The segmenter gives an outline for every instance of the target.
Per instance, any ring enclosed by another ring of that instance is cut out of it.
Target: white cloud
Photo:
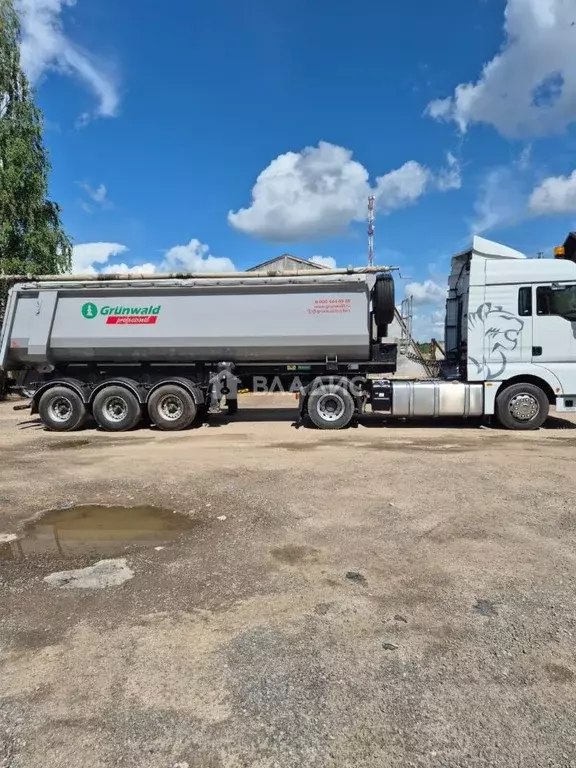
[[[186,271],[189,272],[214,272],[235,271],[234,263],[230,259],[223,257],[216,257],[210,254],[208,246],[193,237],[187,245],[174,246],[166,252],[160,266],[162,270],[170,272]]]
[[[16,9],[20,17],[22,30],[21,52],[22,66],[33,85],[38,83],[47,72],[54,71],[72,76],[81,81],[93,94],[98,102],[93,115],[101,117],[110,117],[116,115],[119,104],[119,94],[113,73],[102,64],[94,55],[80,47],[67,36],[64,30],[61,16],[65,9],[74,5],[77,0],[16,0]],[[85,123],[92,117],[88,112],[81,116],[80,122]]]
[[[277,157],[260,173],[252,190],[252,200],[249,207],[229,212],[228,221],[236,229],[244,233],[274,241],[286,242],[340,234],[352,222],[365,220],[368,195],[374,194],[378,211],[387,213],[415,202],[427,191],[433,188],[444,190],[455,187],[457,163],[450,155],[448,169],[436,175],[429,169],[412,160],[397,169],[377,178],[374,186],[371,185],[368,170],[354,158],[350,149],[320,141],[317,147],[306,147],[300,152],[288,152]],[[451,183],[446,183],[446,173],[453,175]]]
[[[99,204],[105,203],[107,198],[107,190],[104,184],[100,184],[97,188],[91,188],[89,184],[84,184],[83,188],[91,199],[95,202]]]
[[[461,170],[460,163],[456,156],[449,151],[446,156],[447,167],[438,173],[437,180],[437,186],[440,191],[459,190],[462,185]]]
[[[475,216],[471,226],[471,234],[480,234],[505,224],[512,219],[524,207],[516,202],[516,195],[511,193],[511,187],[513,183],[513,178],[509,169],[505,167],[498,167],[487,172],[479,188],[477,198],[474,205]]]
[[[445,326],[445,312],[444,308],[439,307],[428,312],[421,312],[413,314],[412,329],[413,337],[418,340],[428,341],[432,338],[443,339]]]
[[[259,175],[252,191],[252,202],[250,206],[228,214],[228,221],[233,227],[245,233],[266,238],[273,241],[287,241],[337,233],[343,230],[349,222],[363,218],[367,197],[370,191],[368,173],[362,165],[353,159],[350,150],[321,141],[317,148],[307,147],[301,153],[289,152],[279,156]]]
[[[567,214],[576,212],[576,169],[571,175],[567,176],[550,177],[544,180],[532,193],[529,200],[529,208],[533,213],[542,215],[551,214]]]
[[[114,263],[113,259],[128,251],[127,246],[116,243],[99,242],[79,244],[73,247],[72,264],[71,274],[87,275],[119,273],[124,274],[132,273],[149,275],[158,272],[197,272],[201,273],[235,271],[235,266],[229,258],[211,256],[208,246],[203,244],[198,239],[192,239],[188,244],[173,247],[166,252],[158,264],[147,262],[139,265],[129,266],[125,262]]]
[[[92,212],[95,206],[106,210],[114,206],[110,200],[109,200],[106,186],[102,183],[96,187],[92,187],[88,182],[79,182],[78,184],[90,200],[90,203],[81,200],[81,207],[88,213]]]
[[[496,166],[487,170],[483,175],[478,188],[476,200],[474,206],[474,218],[470,224],[470,234],[475,235],[506,226],[512,226],[517,224],[526,217],[530,190],[532,186],[533,172],[531,160],[531,146],[524,147],[518,156],[505,165]]]
[[[447,293],[447,282],[441,284],[431,279],[427,279],[421,282],[415,281],[405,285],[405,294],[406,298],[412,297],[414,310],[412,320],[412,330],[414,338],[428,341],[432,338],[442,338],[444,334],[445,305]]]
[[[576,68],[574,64],[574,47],[576,43],[576,12],[574,0],[507,0],[504,29],[505,39],[500,52],[485,65],[478,81],[457,85],[453,96],[431,102],[426,111],[437,120],[454,121],[463,133],[473,123],[489,123],[505,136],[540,135],[561,131],[576,119]]]
[[[118,243],[100,242],[94,242],[74,245],[72,255],[72,274],[95,274],[99,271],[95,265],[105,265],[111,257],[119,255],[127,251],[127,246]]]
[[[336,260],[332,257],[327,257],[318,255],[314,255],[310,260],[312,262],[318,264],[322,266],[330,269],[334,269],[337,267]]]
[[[114,263],[106,264],[100,271],[104,274],[124,274],[153,275],[157,270],[156,265],[148,262],[143,264],[130,266],[124,263]]]
[[[520,171],[525,171],[530,169],[532,160],[532,145],[528,143],[523,149],[517,161],[516,165]]]
[[[517,223],[525,216],[527,195],[524,188],[524,182],[515,165],[499,166],[488,171],[485,175],[480,185],[474,207],[475,216],[470,228],[471,234],[481,234],[499,227],[510,226]]]
[[[445,285],[441,285],[430,279],[420,282],[411,282],[405,286],[405,297],[412,297],[414,305],[435,304],[439,304],[444,302],[446,298],[447,289]]]
[[[377,178],[375,191],[376,205],[379,209],[388,212],[411,204],[424,194],[432,178],[431,171],[415,161],[408,161],[401,167]],[[365,217],[364,213],[361,218]]]

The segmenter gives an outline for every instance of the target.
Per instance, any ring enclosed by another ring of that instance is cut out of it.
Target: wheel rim
[[[533,395],[526,393],[520,393],[511,399],[508,408],[511,416],[518,421],[526,422],[531,420],[537,416],[540,411],[540,405],[538,401]]]
[[[128,416],[128,404],[124,399],[118,396],[113,396],[106,398],[103,404],[103,413],[108,421],[116,423],[122,422]]]
[[[64,423],[71,418],[73,411],[73,406],[71,401],[67,398],[63,396],[58,396],[49,404],[49,414],[51,419],[55,422],[60,423]]]
[[[162,418],[167,421],[176,421],[181,418],[184,412],[184,404],[180,397],[174,394],[168,394],[161,398],[158,404],[158,410]]]
[[[329,393],[321,396],[318,402],[317,411],[323,420],[331,422],[335,421],[342,417],[345,411],[345,405],[344,401],[340,396],[333,393]]]

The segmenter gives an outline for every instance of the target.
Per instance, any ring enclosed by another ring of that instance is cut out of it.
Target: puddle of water
[[[121,507],[94,505],[80,505],[74,507],[52,510],[26,525],[21,536],[14,541],[0,542],[0,559],[20,560],[28,557],[55,556],[61,558],[76,557],[82,555],[113,555],[135,547],[160,545],[169,543],[199,523],[181,514],[151,506]]]

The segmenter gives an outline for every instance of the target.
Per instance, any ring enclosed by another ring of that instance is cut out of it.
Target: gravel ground
[[[537,433],[510,433],[478,426],[386,424],[368,418],[357,428],[335,433],[293,428],[293,411],[258,408],[272,401],[254,397],[232,423],[222,416],[211,425],[174,435],[143,429],[119,436],[88,430],[68,436],[44,432],[36,420],[0,403],[0,534],[16,533],[25,521],[48,509],[77,503],[156,505],[189,515],[196,524],[162,549],[137,548],[124,553],[133,578],[102,589],[61,589],[43,581],[51,573],[93,565],[95,558],[51,554],[19,561],[0,559],[0,766],[14,768],[241,768],[446,766],[563,767],[576,765],[576,510],[576,423],[555,419]]]

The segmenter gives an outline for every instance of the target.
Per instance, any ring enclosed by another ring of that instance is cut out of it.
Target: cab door
[[[468,314],[469,344],[468,360],[472,365],[472,373],[476,378],[470,376],[471,372],[469,364],[469,380],[481,380],[492,381],[505,380],[521,373],[531,365],[532,345],[532,313],[531,302],[532,290],[530,286],[524,287],[509,284],[497,285],[486,285],[486,300]],[[480,346],[482,353],[481,360],[477,351]]]
[[[547,369],[557,377],[565,395],[576,395],[576,284],[564,284],[535,285],[535,312],[533,321],[532,363]]]

